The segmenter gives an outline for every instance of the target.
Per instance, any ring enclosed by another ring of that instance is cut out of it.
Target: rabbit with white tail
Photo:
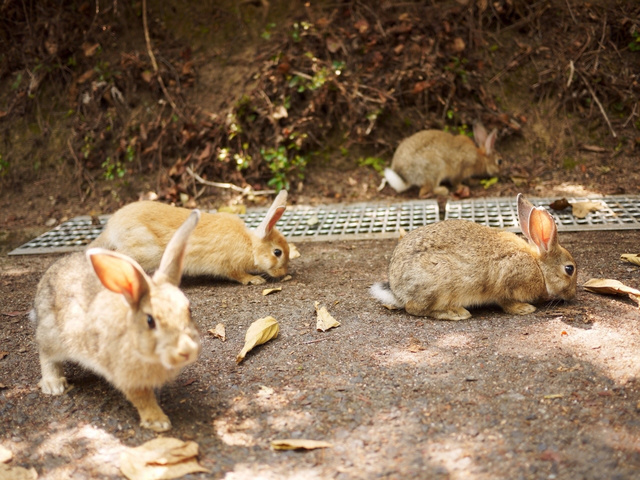
[[[420,198],[426,197],[432,194],[447,195],[449,190],[440,182],[448,181],[455,191],[460,185],[462,181],[473,176],[491,176],[499,174],[502,157],[494,150],[498,130],[494,130],[488,135],[483,125],[478,122],[473,127],[475,143],[465,135],[456,135],[438,130],[423,130],[403,140],[395,151],[390,168],[386,168],[384,173],[387,181],[399,194],[413,186],[420,187]]]
[[[178,287],[188,238],[198,223],[200,212],[195,209],[169,241],[156,273],[150,278],[135,261],[117,252],[96,248],[62,258],[49,268],[38,285],[32,315],[36,323],[36,338],[39,349],[42,376],[39,385],[44,394],[60,395],[66,390],[67,381],[63,373],[63,362],[68,359],[99,374],[124,393],[139,412],[142,427],[164,432],[172,427],[170,421],[157,403],[154,390],[177,376],[182,368],[196,361],[201,349],[199,333],[191,318],[189,301]]]
[[[446,320],[462,320],[471,317],[470,312],[465,308],[488,304],[497,304],[507,313],[522,315],[532,313],[536,309],[531,303],[556,299],[569,300],[576,296],[577,269],[572,255],[558,243],[557,230],[553,217],[542,207],[535,207],[520,194],[517,198],[519,223],[527,241],[513,233],[494,229],[465,220],[447,220],[413,230],[399,241],[390,259],[388,283],[376,283],[371,288],[371,294],[385,304],[397,308],[404,308],[408,314]]]
[[[260,225],[254,231],[248,228],[239,216],[225,212],[203,213],[199,224],[191,236],[184,261],[184,276],[209,275],[234,280],[245,285],[249,284],[256,285],[265,283],[264,274],[274,278],[286,276],[290,255],[290,247],[283,235],[274,226],[286,210],[287,192],[283,189],[277,196]],[[162,253],[170,238],[172,232],[188,217],[190,210],[151,201],[142,201],[129,204],[117,211],[108,221],[105,229],[91,245],[118,251],[133,258],[148,272],[158,267]]]

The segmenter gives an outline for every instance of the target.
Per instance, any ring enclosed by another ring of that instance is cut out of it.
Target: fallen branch
[[[240,193],[244,196],[251,195],[256,196],[265,195],[269,195],[277,193],[275,190],[268,190],[254,191],[250,185],[246,186],[248,187],[243,188],[233,184],[229,183],[214,182],[203,179],[202,177],[193,171],[190,167],[186,167],[186,172],[195,180],[199,183],[205,185],[214,187],[219,188],[229,189]]]
[[[142,0],[142,6],[143,26],[147,50],[149,56],[157,79],[164,94],[172,108],[179,116],[183,121],[185,118],[183,114],[176,104],[172,97],[169,93],[159,72],[158,65],[154,54],[152,50],[150,37],[148,29],[146,0]]]
[[[617,135],[613,128],[611,123],[601,103],[595,93],[595,92],[584,75],[580,72],[582,71],[576,70],[577,73],[583,81],[585,85],[589,91],[593,99],[598,106],[614,138],[617,138]]]

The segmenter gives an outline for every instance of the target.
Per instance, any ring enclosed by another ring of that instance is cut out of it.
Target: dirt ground
[[[280,284],[282,292],[263,297],[261,288],[205,279],[187,279],[182,286],[192,303],[194,319],[202,333],[203,350],[200,359],[159,392],[160,403],[174,424],[168,435],[200,444],[200,463],[212,472],[186,478],[262,479],[433,478],[515,479],[520,478],[637,478],[640,473],[639,308],[627,298],[594,295],[581,289],[573,303],[543,305],[533,314],[517,318],[492,307],[474,310],[470,321],[448,322],[412,317],[401,311],[389,311],[367,296],[370,284],[384,278],[395,240],[298,244],[302,256],[292,262],[292,280]],[[42,479],[120,478],[119,454],[157,436],[140,428],[135,408],[103,379],[69,364],[66,371],[73,388],[61,397],[42,396],[36,384],[40,374],[33,327],[27,317],[39,277],[57,256],[2,257],[0,354],[0,444],[14,453],[12,464],[35,469]],[[560,240],[577,258],[579,286],[591,277],[610,277],[637,287],[638,267],[620,262],[618,254],[637,250],[638,232],[563,233]],[[234,363],[250,322],[271,314],[281,325],[280,337],[252,351],[241,365]],[[329,441],[333,448],[304,452],[277,452],[270,449],[270,440],[293,437]],[[314,301],[326,306],[342,326],[323,333],[315,330]],[[206,332],[220,322],[226,324],[226,343]]]

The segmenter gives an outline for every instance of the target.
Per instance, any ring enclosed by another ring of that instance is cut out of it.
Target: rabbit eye
[[[147,323],[150,329],[154,329],[156,326],[156,324],[154,319],[151,315],[147,315]]]
[[[278,249],[275,249],[274,252],[273,252],[276,257],[280,257],[282,254],[283,253],[282,250]]]
[[[498,158],[496,163],[497,163],[498,166],[502,165],[503,161],[502,158]]]
[[[565,271],[567,275],[572,276],[575,270],[575,267],[572,265],[566,265],[565,267]]]

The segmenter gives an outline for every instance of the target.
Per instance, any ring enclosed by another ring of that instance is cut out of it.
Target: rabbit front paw
[[[524,315],[529,314],[535,312],[536,307],[530,304],[513,301],[511,302],[504,302],[500,304],[501,308],[506,312],[512,314],[520,315]]]
[[[38,385],[41,389],[44,394],[53,395],[59,395],[63,394],[68,385],[66,378],[64,377],[54,377],[42,378],[38,383]]]
[[[144,428],[152,430],[156,432],[163,432],[167,431],[171,429],[171,424],[170,420],[164,413],[160,412],[160,415],[155,416],[151,416],[147,418],[141,418],[141,422],[140,425]]]

